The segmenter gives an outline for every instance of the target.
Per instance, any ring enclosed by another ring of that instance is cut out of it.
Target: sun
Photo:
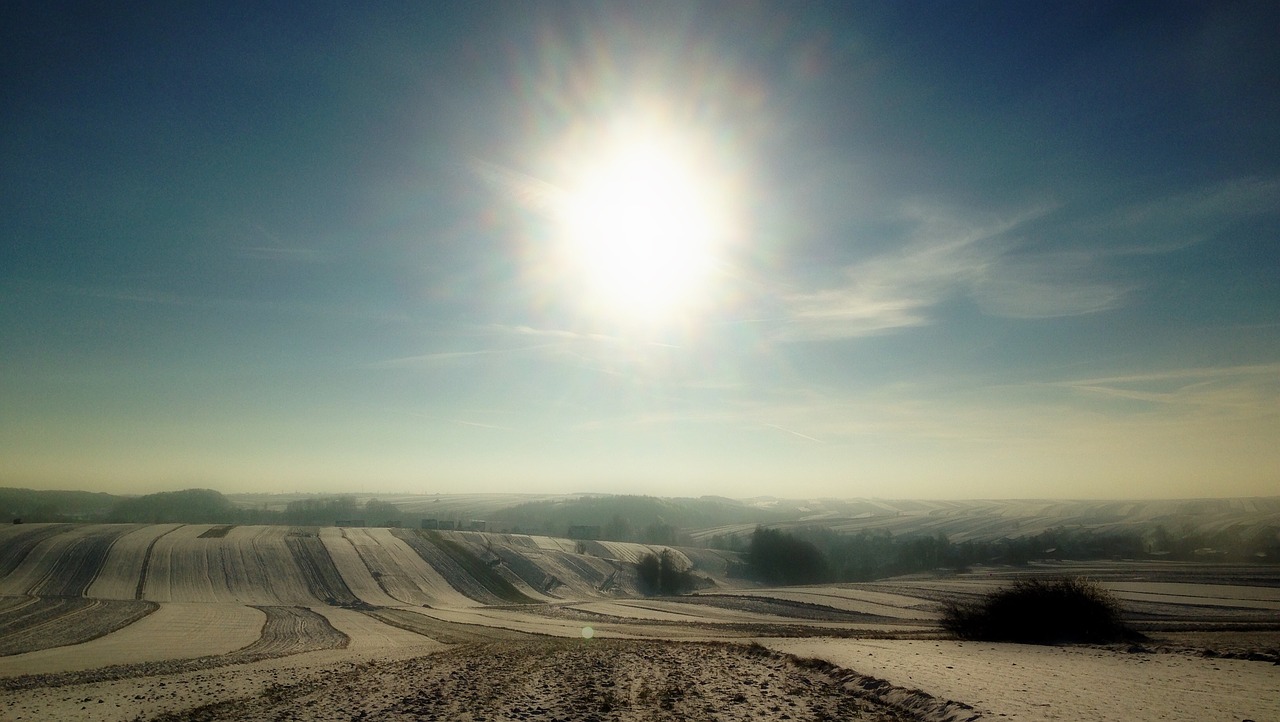
[[[709,297],[717,267],[717,254],[724,244],[723,204],[716,191],[715,176],[698,164],[698,154],[674,137],[651,132],[617,134],[586,155],[564,193],[559,211],[565,262],[583,288],[585,302],[592,311],[653,321],[692,310]]]

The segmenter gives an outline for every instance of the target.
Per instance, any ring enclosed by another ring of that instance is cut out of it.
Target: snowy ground
[[[921,689],[931,695],[969,704],[985,717],[1012,720],[1064,720],[1098,722],[1126,722],[1134,720],[1280,720],[1280,667],[1268,662],[1213,658],[1184,653],[1134,653],[1105,649],[928,640],[770,639],[760,641],[770,648],[807,658],[818,658],[901,687]]]
[[[1028,720],[1280,720],[1280,570],[1147,563],[1045,564],[1018,570],[989,569],[943,578],[923,576],[872,583],[765,589],[726,579],[692,597],[635,599],[617,588],[639,546],[588,545],[513,535],[451,535],[453,546],[383,530],[240,527],[205,536],[211,526],[32,525],[0,531],[0,651],[0,687],[0,720],[352,718],[534,720],[731,719]],[[1131,647],[1043,647],[959,642],[944,639],[936,623],[941,600],[972,598],[1006,583],[1014,574],[1088,575],[1113,590],[1151,641]],[[492,604],[513,589],[525,603]],[[146,611],[107,617],[95,610]]]

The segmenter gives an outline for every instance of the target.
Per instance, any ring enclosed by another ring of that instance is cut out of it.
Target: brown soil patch
[[[541,640],[524,642],[504,641],[465,647],[440,654],[393,662],[373,662],[346,669],[326,671],[302,682],[268,688],[255,697],[222,702],[160,717],[168,721],[263,719],[348,720],[577,720],[598,722],[632,720],[875,720],[883,722],[912,719],[845,686],[829,669],[798,664],[788,658],[744,646],[728,644],[681,644],[608,640]]]

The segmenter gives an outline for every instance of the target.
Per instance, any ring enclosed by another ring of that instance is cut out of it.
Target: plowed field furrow
[[[222,540],[197,538],[211,526],[191,524],[180,527],[158,539],[153,548],[144,587],[144,599],[160,602],[236,602],[225,590],[220,569],[210,569],[207,553],[207,544],[219,544]],[[218,585],[214,584],[214,573],[218,575]]]
[[[416,533],[411,530],[395,530],[395,534],[420,556],[443,575],[446,581],[455,589],[472,599],[485,604],[531,603],[535,601],[522,593],[493,569],[486,561],[457,543],[430,532]]]
[[[349,538],[371,574],[386,593],[404,603],[418,605],[457,607],[477,606],[477,602],[458,591],[438,570],[428,563],[402,540],[392,534],[392,530],[384,528],[367,529],[344,529],[343,534]]]
[[[783,596],[715,595],[693,595],[681,598],[682,603],[692,606],[699,605],[731,612],[738,611],[771,618],[775,621],[786,619],[801,619],[851,622],[862,623],[901,623],[907,619],[933,619],[936,615],[920,616],[891,608],[881,608],[879,613],[853,609],[846,609]]]
[[[384,653],[400,653],[410,649],[425,652],[440,650],[444,646],[422,635],[389,625],[355,609],[327,606],[312,609],[326,618],[340,632],[351,638],[346,650],[357,653],[374,652]]]
[[[548,552],[547,556],[572,572],[572,576],[582,580],[593,592],[599,590],[600,586],[612,575],[618,570],[613,563],[600,559],[562,552]],[[561,576],[562,581],[567,581],[565,577]]]
[[[6,614],[14,613],[15,611],[39,602],[38,598],[26,596],[9,596],[7,597],[0,597],[0,618]]]
[[[252,538],[251,547],[256,565],[263,575],[265,585],[271,594],[272,604],[291,606],[309,606],[326,603],[325,597],[314,594],[309,586],[304,572],[286,541],[290,528],[283,526],[259,527],[263,532]]]
[[[267,568],[255,545],[258,537],[265,531],[265,527],[237,527],[222,536],[220,543],[221,562],[227,582],[228,588],[237,600],[250,604],[278,603],[283,602],[272,593],[272,584],[267,575]],[[276,573],[289,574],[287,569],[272,569]],[[218,537],[206,537],[205,543],[214,542]]]
[[[739,646],[720,644],[665,645],[649,642],[611,642],[586,646],[539,640],[533,641],[497,641],[410,660],[362,665],[344,673],[271,688],[267,692],[157,716],[158,722],[178,722],[255,719],[362,720],[510,720],[539,721],[578,720],[630,722],[637,720],[740,722],[746,720],[861,720],[879,722],[918,719],[915,715],[889,707],[859,689],[846,689],[843,680],[831,672]]]
[[[338,631],[322,616],[306,608],[270,606],[256,607],[267,616],[256,642],[230,653],[193,658],[106,666],[73,672],[32,674],[0,679],[0,690],[13,691],[43,687],[53,687],[146,677],[179,674],[214,668],[252,663],[267,659],[315,651],[345,648],[349,642],[348,636]]]
[[[575,548],[574,542],[570,540],[538,535],[528,537],[534,545],[541,549],[553,551],[558,551],[572,553]]]
[[[558,601],[559,597],[546,594],[543,590],[562,585],[561,581],[551,576],[529,557],[540,557],[538,550],[531,544],[508,544],[508,535],[481,533],[457,533],[441,532],[440,537],[447,542],[452,542],[483,562],[498,576],[525,596],[540,602]],[[497,594],[501,589],[489,589]]]
[[[634,543],[606,541],[601,541],[597,543],[609,550],[608,558],[635,564],[648,555],[657,555],[669,548],[661,546],[651,546]],[[678,556],[677,560],[683,566],[690,565],[689,560],[675,548],[669,550]]]
[[[167,663],[176,659],[204,657],[222,657],[254,643],[260,636],[265,619],[264,612],[242,605],[165,603],[159,609],[134,623],[97,639],[73,646],[45,649],[13,656],[0,657],[0,678],[77,672],[110,666],[150,663]]]
[[[344,536],[349,540],[372,577],[384,593],[395,600],[397,604],[430,604],[431,601],[400,567],[390,553],[369,536],[365,529],[343,529]]]
[[[319,529],[319,539],[332,562],[341,575],[344,583],[361,602],[376,606],[393,606],[403,603],[387,595],[383,587],[378,584],[352,542],[346,537],[341,529],[329,527]]]
[[[798,611],[792,616],[809,617],[814,615],[799,612],[806,609],[815,610],[820,616],[830,614],[834,619],[845,613],[857,616],[881,617],[890,620],[934,620],[939,617],[935,610],[889,605],[833,594],[824,594],[810,588],[803,591],[795,591],[788,589],[771,589],[766,591],[719,595],[712,594],[696,596],[696,602],[732,608],[747,608],[751,606],[768,605],[780,608],[793,607]]]
[[[146,583],[148,576],[153,552],[156,544],[161,538],[180,527],[179,525],[166,530],[150,540],[146,547],[141,563],[136,586],[134,590],[134,598],[138,600],[144,599],[144,594]]]
[[[36,524],[34,525],[14,525],[24,527],[9,534],[0,546],[0,579],[6,577],[18,567],[32,550],[43,541],[63,531],[72,525],[66,524]]]
[[[44,579],[30,590],[31,594],[38,596],[82,596],[97,577],[115,542],[124,535],[137,529],[137,525],[102,525],[93,529],[91,533],[77,539],[66,549],[52,566]]]
[[[481,641],[524,639],[533,639],[539,636],[498,627],[455,623],[436,619],[406,609],[384,608],[363,611],[364,613],[382,622],[398,628],[413,632],[446,644],[457,644]]]
[[[120,536],[111,547],[106,560],[102,563],[97,576],[84,594],[89,597],[120,600],[139,599],[138,591],[143,580],[150,551],[156,540],[179,525],[173,524],[158,524],[143,526]]]
[[[97,536],[105,529],[111,529],[112,525],[68,525],[39,542],[7,577],[0,579],[0,594],[15,595],[30,594],[51,579],[51,575],[60,564],[64,573],[68,564],[78,563],[78,555],[68,553],[80,544],[84,539]]]
[[[726,577],[733,562],[737,562],[736,555],[730,555],[719,551],[700,549],[685,549],[681,550],[692,563],[695,570],[710,574],[715,577]]]
[[[545,594],[550,594],[554,592],[555,587],[562,585],[563,581],[548,573],[529,557],[540,556],[538,551],[526,547],[519,550],[504,548],[499,546],[493,548],[492,552],[500,559],[504,565],[524,583],[532,588]]]
[[[285,539],[287,545],[297,565],[305,577],[307,586],[313,596],[329,604],[339,606],[357,605],[360,601],[346,584],[325,547],[314,529],[294,528]]]
[[[341,649],[346,647],[350,640],[346,635],[334,629],[326,618],[308,609],[301,607],[269,606],[256,606],[267,615],[260,638],[252,644],[236,652],[237,656],[254,657],[276,657],[327,649]]]
[[[154,611],[159,606],[153,603],[124,600],[97,600],[80,597],[41,598],[39,602],[0,613],[0,656],[4,656],[81,643],[97,638],[133,623]]]
[[[31,547],[11,572],[0,580],[0,595],[27,595],[31,588],[41,582],[47,574],[50,567],[59,557],[61,548],[65,546],[75,533],[74,528],[68,528],[65,533],[59,532],[45,537]]]
[[[52,598],[27,597],[31,603],[14,605],[7,610],[3,617],[0,617],[0,633],[9,634],[19,633],[42,624],[70,611],[92,605],[94,600],[83,598],[70,598],[66,597]]]
[[[489,593],[475,580],[452,558],[436,545],[429,542],[412,530],[397,530],[396,535],[430,566],[438,571],[453,588],[467,597],[483,604],[499,604],[503,602]]]
[[[457,607],[470,607],[477,606],[477,602],[462,593],[446,579],[439,570],[429,564],[390,529],[384,528],[368,529],[368,536],[379,544],[418,587],[427,598],[432,606]]]
[[[609,549],[597,541],[587,540],[577,541],[575,547],[575,551],[579,551],[581,554],[593,556],[605,559],[610,559],[614,558]]]

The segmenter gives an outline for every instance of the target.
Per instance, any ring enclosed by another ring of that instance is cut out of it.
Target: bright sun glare
[[[561,210],[567,260],[586,288],[589,310],[654,321],[691,309],[709,295],[717,252],[723,239],[722,210],[714,192],[714,181],[676,141],[649,134],[633,134],[617,138],[588,157],[567,191]]]

